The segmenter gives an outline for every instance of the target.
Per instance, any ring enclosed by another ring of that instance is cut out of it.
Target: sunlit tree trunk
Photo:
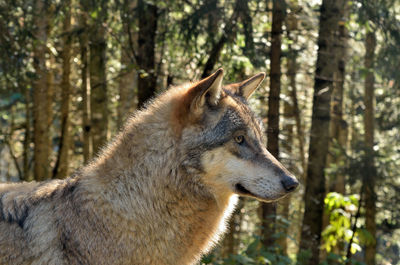
[[[373,69],[375,56],[374,56],[376,45],[376,39],[374,31],[367,32],[365,43],[366,52],[364,62],[365,69],[368,70],[365,80],[365,86],[364,103],[365,107],[364,122],[365,135],[364,136],[366,147],[366,156],[367,154],[365,169],[365,178],[364,182],[365,186],[365,222],[367,231],[373,236],[373,242],[367,245],[365,251],[365,261],[367,265],[372,265],[376,264],[375,258],[376,252],[376,201],[377,197],[375,191],[375,187],[376,169],[374,163],[374,149],[373,151],[374,143],[374,74]]]
[[[277,0],[273,2],[272,27],[271,37],[270,68],[270,72],[269,76],[270,80],[270,88],[268,102],[268,116],[267,133],[267,148],[272,155],[278,159],[279,159],[279,108],[281,84],[281,54],[282,32],[282,25],[285,18],[286,8],[286,4],[284,0]],[[276,207],[275,203],[261,203],[262,211],[261,209],[262,225],[262,241],[264,246],[267,247],[271,246],[274,242],[272,235],[275,233],[275,225]]]
[[[334,46],[338,24],[340,17],[340,9],[345,3],[345,1],[323,0],[320,10],[320,18],[318,42],[318,51],[315,78],[313,102],[312,117],[307,175],[305,195],[305,210],[303,220],[300,245],[300,250],[306,250],[311,252],[311,258],[308,264],[316,265],[319,264],[319,257],[323,214],[325,191],[325,171],[329,142],[330,104],[333,85],[333,75],[337,68],[335,48]]]
[[[107,20],[107,8],[108,0],[103,0],[98,2],[94,2],[91,10],[97,12],[96,18],[92,22],[89,41],[89,48],[90,52],[89,61],[90,85],[91,89],[90,96],[91,133],[93,152],[97,153],[107,140],[108,128],[108,108],[107,91],[106,68],[106,31],[105,24]]]
[[[70,135],[69,131],[70,123],[70,118],[69,114],[70,110],[70,77],[71,65],[70,66],[71,53],[71,0],[64,0],[65,8],[65,14],[63,28],[63,48],[61,56],[62,60],[62,69],[61,94],[61,133],[59,145],[59,150],[54,171],[54,177],[62,179],[68,176],[69,161],[70,141]]]
[[[25,132],[23,146],[23,180],[25,181],[29,181],[30,179],[30,171],[29,162],[30,154],[31,132],[31,117],[32,113],[31,108],[31,89],[28,87],[26,87],[24,92],[25,100],[25,124],[24,128]]]
[[[92,155],[91,127],[90,112],[89,80],[88,77],[88,35],[87,30],[83,30],[79,37],[80,45],[81,69],[81,86],[82,104],[81,102],[82,114],[83,148],[83,156],[85,165],[89,161]],[[87,28],[87,24],[85,23],[85,19],[82,15],[80,23],[82,28],[85,29]]]
[[[336,47],[338,59],[337,65],[337,69],[334,74],[334,86],[331,103],[331,112],[332,118],[330,126],[330,132],[332,140],[331,143],[331,148],[333,147],[337,149],[338,147],[343,151],[345,151],[347,140],[347,123],[343,118],[343,101],[345,77],[345,72],[347,56],[347,47],[348,31],[346,27],[346,23],[349,15],[349,5],[345,4],[340,10],[341,14],[341,19],[339,22],[338,33],[338,37],[336,41]],[[344,195],[345,191],[345,175],[340,173],[335,175],[329,184],[329,190],[338,192]],[[337,155],[330,155],[328,158],[328,164],[333,163],[337,164],[342,162],[345,157]]]
[[[33,33],[34,38],[35,38],[33,50],[33,63],[35,71],[35,78],[33,82],[33,96],[34,138],[34,178],[39,181],[44,180],[49,178],[49,139],[48,116],[48,88],[47,79],[46,58],[47,46],[46,48],[48,30],[49,24],[46,10],[45,1],[37,0],[34,3],[34,25],[35,29]]]
[[[137,63],[139,68],[138,75],[138,108],[142,107],[146,101],[155,95],[156,91],[157,77],[155,73],[155,52],[158,16],[158,9],[156,5],[147,2],[143,0],[138,0],[138,17],[139,23],[138,44]]]
[[[298,51],[295,50],[292,44],[288,44],[287,65],[287,76],[289,80],[289,87],[290,87],[288,96],[289,96],[292,102],[293,114],[295,122],[296,134],[299,149],[298,149],[300,157],[302,173],[302,176],[299,176],[300,180],[303,180],[306,171],[305,140],[302,122],[301,116],[301,112],[298,101],[297,92],[296,75],[298,70],[297,55]],[[297,35],[290,32],[298,30],[298,22],[295,14],[295,9],[297,9],[297,3],[292,3],[292,12],[288,16],[286,20],[286,31],[288,39],[294,43],[297,43]]]
[[[117,125],[120,129],[129,114],[133,109],[135,105],[133,100],[134,96],[137,77],[137,71],[133,69],[132,63],[131,59],[127,56],[126,52],[123,48],[121,51],[121,64],[123,67],[121,75],[119,82],[119,100],[117,110]]]
[[[291,172],[295,172],[293,163],[294,159],[292,153],[293,153],[294,137],[294,123],[292,122],[294,117],[293,105],[288,100],[284,100],[284,110],[283,114],[285,122],[283,126],[282,134],[284,134],[284,139],[282,142],[282,151],[286,153],[287,160],[283,161],[286,166]],[[290,195],[280,200],[278,210],[278,215],[282,220],[277,219],[277,232],[282,233],[278,240],[278,243],[282,249],[282,253],[287,254],[287,249],[288,245],[287,243],[287,239],[289,235],[289,226],[287,222],[289,219],[289,208],[291,199]]]
[[[301,167],[298,173],[298,177],[301,183],[305,183],[306,167],[306,151],[304,131],[303,127],[302,114],[299,106],[296,77],[298,69],[298,63],[297,61],[298,51],[295,50],[294,45],[289,44],[287,58],[287,77],[289,80],[289,88],[288,96],[290,99],[292,109],[292,113],[294,121],[294,126],[293,131],[295,131],[292,137],[293,140],[291,144],[292,148],[297,147],[297,152],[293,151],[293,154],[299,153],[301,163]],[[298,225],[302,217],[301,213],[305,203],[300,199],[295,207],[298,209],[293,216],[289,216],[291,223],[286,235],[296,235],[295,239],[299,243],[301,227]],[[292,3],[292,12],[288,14],[288,16],[286,20],[287,36],[293,43],[297,43],[297,35],[290,32],[298,30],[298,22],[294,11],[299,8],[296,3]],[[291,171],[297,173],[295,169],[290,168],[293,164],[288,164]],[[294,139],[296,139],[298,145],[296,146]],[[294,205],[293,201],[290,205]],[[294,159],[298,159],[296,156]]]
[[[47,118],[48,138],[49,160],[48,170],[49,172],[49,178],[53,178],[51,169],[53,165],[54,160],[53,159],[53,143],[54,129],[53,125],[54,115],[54,110],[53,106],[55,95],[55,76],[57,71],[56,66],[56,61],[55,54],[48,48],[48,53],[47,66],[48,70],[47,75]]]

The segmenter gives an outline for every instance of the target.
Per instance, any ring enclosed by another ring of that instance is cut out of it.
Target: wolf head
[[[244,81],[239,83],[222,86],[223,70],[219,69],[212,75],[190,86],[179,98],[175,105],[175,113],[174,120],[179,132],[181,144],[181,151],[186,159],[181,163],[186,170],[196,172],[200,177],[200,181],[216,196],[222,196],[234,193],[255,198],[264,201],[271,201],[276,200],[295,190],[299,183],[293,175],[278,161],[268,152],[265,146],[264,131],[261,123],[247,105],[247,99],[264,79],[265,73],[260,73]]]

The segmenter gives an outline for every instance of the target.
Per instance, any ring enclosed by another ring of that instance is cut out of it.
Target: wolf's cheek
[[[258,165],[253,162],[237,158],[229,161],[227,165],[231,172],[232,179],[235,180],[234,187],[234,191],[240,195],[253,197],[260,200],[265,201],[270,201],[278,199],[285,195],[280,179],[271,169],[266,167],[262,167]]]
[[[266,167],[262,167],[250,161],[238,158],[230,152],[224,147],[221,147],[205,152],[202,158],[202,165],[205,172],[206,173],[203,180],[205,184],[213,188],[218,192],[224,193],[233,192],[240,195],[253,197],[265,201],[275,200],[285,195],[280,179],[274,172],[273,170]]]

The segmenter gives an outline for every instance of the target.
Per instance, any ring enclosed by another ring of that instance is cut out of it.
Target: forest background
[[[92,158],[103,144],[115,134],[132,111],[141,107],[150,98],[171,86],[205,77],[220,66],[226,70],[225,82],[237,82],[260,71],[267,72],[267,79],[249,102],[265,124],[268,149],[299,177],[302,184],[300,189],[290,197],[273,204],[266,204],[242,197],[230,223],[230,230],[214,251],[203,258],[202,264],[400,264],[400,2],[393,0],[324,0],[320,1],[292,0],[180,0],[162,1],[140,0],[0,0],[0,181],[39,181],[54,178],[66,178]]]

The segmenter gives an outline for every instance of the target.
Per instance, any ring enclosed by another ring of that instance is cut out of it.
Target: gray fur
[[[274,200],[285,195],[279,179],[288,172],[261,147],[262,137],[261,128],[245,103],[224,92],[220,87],[221,69],[215,75],[201,82],[170,89],[129,120],[125,127],[92,163],[82,168],[76,176],[63,180],[56,180],[40,183],[0,184],[0,264],[97,264],[193,264],[217,242],[225,227],[225,222],[235,206],[236,196],[235,184],[240,183],[252,192],[248,195],[263,200]],[[191,101],[183,99],[207,91],[207,85],[213,88],[213,107],[194,97],[197,101],[192,112],[182,113],[184,109],[191,109]],[[249,148],[237,156],[229,155],[241,148],[233,141],[233,135],[243,130],[249,140]],[[242,168],[250,173],[246,176],[241,173]],[[260,155],[264,160],[256,159]]]

